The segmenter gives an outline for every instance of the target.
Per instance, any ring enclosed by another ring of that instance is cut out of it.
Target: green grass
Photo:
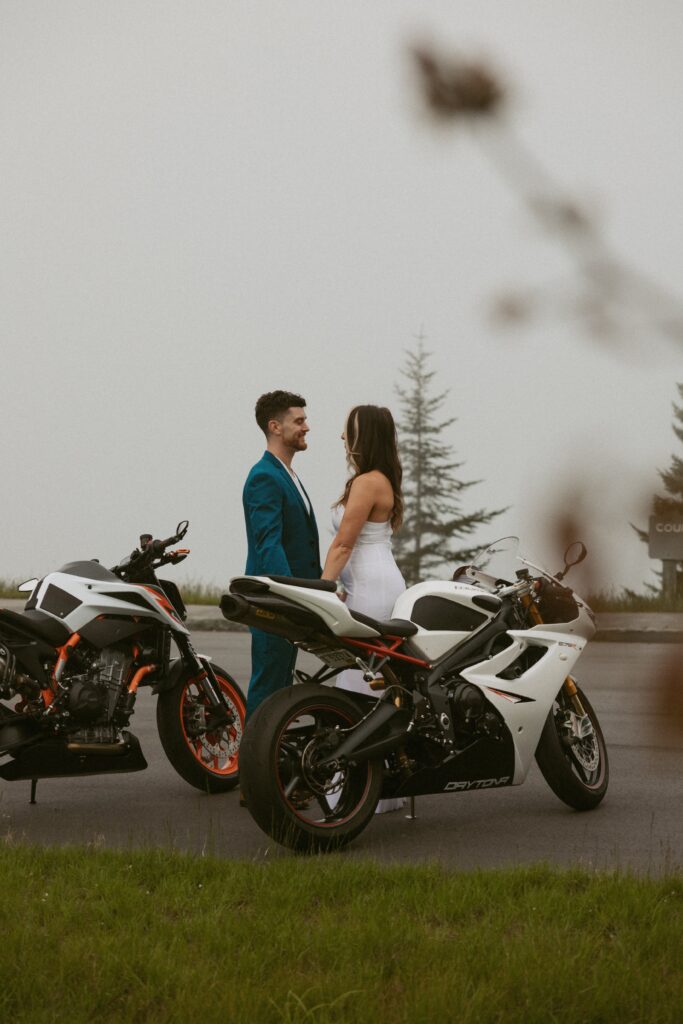
[[[217,605],[222,595],[228,591],[228,581],[222,586],[204,583],[198,580],[192,579],[183,583],[178,583],[181,594],[186,605]]]
[[[15,579],[6,579],[0,578],[0,598],[22,598],[26,599],[29,595],[19,592],[17,588],[24,580]]]
[[[0,848],[0,905],[3,919],[0,988],[1,1019],[16,1022],[200,1022],[204,1024],[371,1024],[454,1022],[461,1024],[674,1024],[682,1019],[683,880],[677,876],[656,880],[581,871],[556,872],[544,867],[460,874],[437,867],[387,867],[335,857],[309,859],[290,857],[259,864],[229,862],[153,850],[138,852],[32,848],[9,845]]]

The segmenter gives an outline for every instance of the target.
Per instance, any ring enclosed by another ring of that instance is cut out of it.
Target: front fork
[[[563,688],[565,693],[569,699],[577,715],[581,717],[585,716],[586,712],[579,695],[577,687],[575,682],[571,676],[567,676],[564,681]],[[543,620],[539,608],[531,594],[525,594],[521,599],[530,619],[536,624],[543,625]]]
[[[231,724],[234,720],[234,715],[219,685],[212,667],[208,660],[201,660],[189,638],[184,638],[180,641],[175,640],[184,662],[192,668],[194,681],[201,687],[212,709],[211,721],[207,724],[211,727],[226,723]]]

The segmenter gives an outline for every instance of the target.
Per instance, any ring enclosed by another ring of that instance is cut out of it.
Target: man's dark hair
[[[256,403],[255,410],[255,416],[258,425],[267,437],[268,433],[268,422],[274,418],[280,421],[288,409],[292,407],[306,407],[306,400],[299,395],[284,390],[277,390],[260,396]]]

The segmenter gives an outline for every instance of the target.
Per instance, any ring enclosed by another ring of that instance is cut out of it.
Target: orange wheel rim
[[[239,747],[243,733],[245,708],[242,701],[234,686],[223,676],[216,674],[217,681],[235,717],[233,722],[218,729],[201,731],[201,724],[210,705],[199,683],[195,680],[188,681],[183,688],[180,704],[180,716],[182,730],[188,749],[206,772],[219,777],[228,777],[238,772]]]

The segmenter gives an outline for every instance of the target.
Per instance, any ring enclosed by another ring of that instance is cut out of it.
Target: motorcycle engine
[[[122,651],[110,647],[98,653],[98,657],[89,667],[87,672],[71,675],[65,681],[68,691],[65,707],[72,719],[78,722],[89,723],[100,721],[111,721],[131,665],[131,657]]]
[[[70,687],[66,705],[71,716],[78,721],[89,722],[94,722],[101,716],[106,707],[107,697],[107,688],[97,681],[86,676],[74,680]]]
[[[454,733],[462,735],[471,739],[473,735],[490,737],[496,739],[502,735],[503,725],[497,713],[485,699],[481,691],[470,683],[459,682],[448,693]]]

